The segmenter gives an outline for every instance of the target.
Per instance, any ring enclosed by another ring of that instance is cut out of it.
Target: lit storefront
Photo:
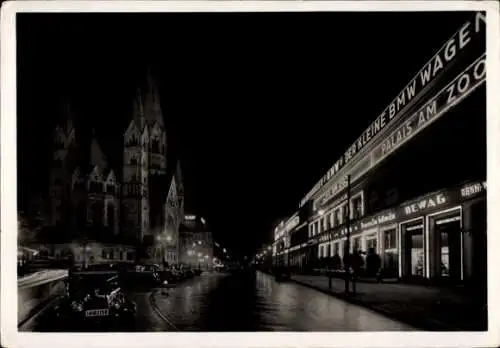
[[[485,126],[481,106],[486,76],[484,13],[473,14],[441,48],[398,95],[340,157],[300,202],[299,211],[307,205],[311,207],[308,216],[308,241],[291,245],[295,254],[302,252],[313,269],[325,266],[332,257],[343,258],[349,253],[373,251],[380,256],[385,277],[405,279],[434,279],[460,281],[486,278],[486,206],[485,189],[486,165],[481,153],[486,151],[481,139],[465,143],[463,139],[480,139]],[[466,150],[478,154],[466,164],[458,159]],[[473,106],[466,101],[478,98]],[[464,180],[482,180],[463,184]],[[348,235],[350,248],[346,251]],[[454,117],[442,117],[452,113]]]
[[[361,251],[365,253],[372,248],[381,258],[385,276],[406,279],[418,278],[445,279],[456,282],[471,279],[479,266],[478,272],[485,271],[475,255],[484,250],[486,234],[486,182],[473,182],[431,193],[400,204],[395,207],[351,222],[351,252]],[[340,226],[317,234],[313,238],[320,246],[320,257],[328,257],[325,246],[331,245],[332,249],[331,255],[339,254],[341,257],[347,234],[346,226]]]

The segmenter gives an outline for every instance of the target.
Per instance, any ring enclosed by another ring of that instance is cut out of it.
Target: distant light
[[[198,241],[198,244],[201,245],[202,243],[202,241]]]
[[[166,237],[166,239],[169,243],[172,239],[172,238],[170,235]]]
[[[226,253],[228,251],[224,248],[223,247],[223,252]]]
[[[206,222],[204,218],[202,216],[201,221],[204,225]]]
[[[271,251],[272,249],[272,247],[270,246],[268,246],[268,250]]]
[[[204,258],[207,259],[209,258],[209,255],[205,255]]]
[[[196,255],[200,258],[202,257],[202,253],[200,252]]]

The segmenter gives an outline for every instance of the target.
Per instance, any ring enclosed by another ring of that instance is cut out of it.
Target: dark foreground
[[[207,273],[179,284],[174,288],[164,290],[158,289],[129,289],[129,293],[137,305],[137,319],[134,327],[109,327],[105,325],[89,328],[80,327],[76,328],[63,327],[56,325],[49,311],[37,318],[30,331],[55,332],[68,331],[287,331],[396,331],[415,330],[408,326],[361,307],[343,301],[293,282],[277,282],[269,275],[258,272],[252,275],[252,273],[234,274]]]

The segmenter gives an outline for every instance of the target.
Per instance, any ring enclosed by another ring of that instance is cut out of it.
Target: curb
[[[18,331],[29,331],[35,319],[41,316],[50,309],[52,308],[55,303],[61,299],[61,295],[55,295],[42,303],[34,309],[32,311],[28,317],[18,323],[17,328],[18,326]]]
[[[419,330],[430,331],[463,331],[462,329],[450,327],[444,323],[427,318],[412,319],[395,313],[391,311],[385,310],[371,306],[358,299],[345,295],[326,290],[320,287],[291,278],[292,281],[303,286],[311,288],[328,295],[347,302],[368,309],[377,313],[411,326]]]

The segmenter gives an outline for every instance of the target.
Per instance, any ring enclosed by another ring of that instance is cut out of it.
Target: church
[[[99,143],[94,129],[89,137],[79,129],[78,120],[68,106],[64,108],[63,117],[54,130],[49,189],[50,201],[47,225],[57,234],[64,235],[64,242],[58,242],[54,252],[54,257],[63,257],[70,252],[77,262],[120,261],[136,261],[139,248],[144,251],[141,258],[158,263],[177,263],[179,252],[179,228],[184,215],[184,191],[180,161],[167,159],[167,134],[160,103],[159,89],[149,69],[144,85],[137,89],[128,126],[123,132],[122,165],[113,167]]]

